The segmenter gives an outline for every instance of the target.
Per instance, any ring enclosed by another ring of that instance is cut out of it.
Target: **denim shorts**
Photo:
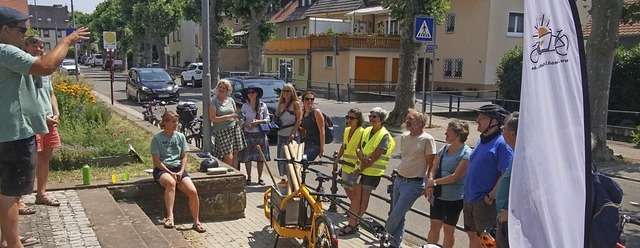
[[[33,136],[25,139],[0,143],[0,194],[7,196],[20,196],[29,194],[33,192],[36,162],[37,161],[36,142],[35,136]]]

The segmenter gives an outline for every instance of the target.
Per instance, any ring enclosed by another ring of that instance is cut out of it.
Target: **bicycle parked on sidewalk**
[[[148,122],[153,125],[159,127],[161,120],[157,117],[162,115],[166,111],[166,107],[165,107],[167,103],[165,101],[151,100],[152,101],[147,101],[142,104],[145,109],[146,110],[142,112],[143,116],[143,120]]]
[[[188,143],[194,142],[196,147],[202,149],[203,133],[203,127],[202,129],[203,121],[202,116],[197,116],[198,108],[195,103],[189,102],[179,103],[176,108],[176,112],[179,116],[179,132],[184,134],[186,138]]]

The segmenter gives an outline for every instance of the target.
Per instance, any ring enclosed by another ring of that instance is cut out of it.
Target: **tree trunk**
[[[413,108],[415,103],[415,86],[417,53],[420,46],[419,44],[413,41],[413,21],[415,18],[415,9],[419,9],[416,0],[407,0],[404,11],[405,15],[404,21],[400,23],[401,32],[401,37],[399,69],[399,75],[395,101],[395,106],[392,112],[390,113],[386,123],[392,126],[400,126],[403,124],[409,108]]]
[[[252,9],[251,11],[249,24],[248,25],[248,42],[249,64],[249,75],[254,76],[259,76],[261,72],[262,66],[262,57],[263,43],[260,38],[260,21],[265,15],[261,15],[256,11]]]
[[[622,13],[623,0],[593,0],[591,9],[592,21],[592,28],[591,33],[586,45],[587,65],[589,87],[591,120],[591,130],[595,145],[592,149],[592,158],[594,162],[611,161],[615,160],[612,151],[606,146],[607,130],[607,115],[612,68],[616,46],[618,45],[618,35],[619,25]]]
[[[152,65],[152,52],[153,48],[152,35],[150,28],[145,28],[145,38],[143,42],[144,46],[144,65]]]
[[[141,51],[141,46],[142,46],[140,37],[136,36],[134,36],[134,37],[132,40],[132,65],[133,67],[137,67],[141,65],[141,55],[140,57]]]
[[[166,55],[164,51],[164,49],[166,46],[165,42],[164,41],[164,37],[159,35],[155,35],[154,40],[155,40],[155,44],[159,55],[158,56],[158,60],[159,66],[160,66],[166,69],[168,68],[167,60],[166,59]]]

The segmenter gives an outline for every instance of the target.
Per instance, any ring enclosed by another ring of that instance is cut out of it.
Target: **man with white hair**
[[[85,28],[80,28],[65,38],[45,56],[41,58],[34,57],[19,48],[28,29],[26,25],[29,16],[13,8],[0,6],[0,85],[3,89],[0,93],[0,115],[0,171],[0,223],[2,230],[2,239],[7,241],[7,247],[22,247],[18,233],[18,204],[20,197],[33,191],[36,160],[36,151],[35,134],[48,132],[44,109],[37,96],[37,88],[42,86],[30,75],[43,76],[52,74],[58,67],[68,52],[68,48],[81,39],[85,40],[89,38],[89,31]]]

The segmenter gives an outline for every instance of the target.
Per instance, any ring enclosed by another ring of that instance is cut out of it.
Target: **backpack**
[[[324,119],[325,139],[325,144],[330,144],[332,141],[333,143],[334,135],[334,128],[333,123],[331,118],[324,113],[322,113]],[[311,114],[312,118],[314,121],[315,123],[315,115],[313,114]],[[313,109],[312,112],[316,110],[314,109]]]
[[[622,230],[620,223],[620,214],[618,206],[622,201],[623,191],[619,184],[594,167],[592,169],[591,201],[592,205],[591,240],[591,247],[614,247],[619,240]]]

